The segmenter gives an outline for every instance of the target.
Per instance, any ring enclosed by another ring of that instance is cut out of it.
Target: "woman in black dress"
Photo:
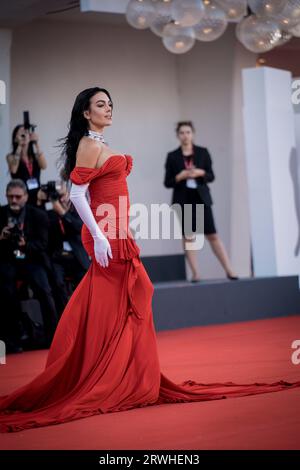
[[[10,174],[13,179],[21,179],[26,184],[28,192],[28,202],[33,205],[36,205],[37,199],[37,195],[40,185],[40,172],[47,167],[46,159],[39,146],[38,136],[35,132],[31,132],[22,125],[17,125],[13,131],[12,138],[12,152],[6,156]]]
[[[165,165],[166,170],[164,184],[168,188],[174,188],[172,200],[172,204],[179,204],[182,216],[181,221],[181,226],[183,238],[183,245],[188,262],[192,271],[192,282],[196,282],[200,280],[197,258],[197,249],[191,249],[191,244],[195,239],[195,232],[200,233],[196,223],[197,204],[204,204],[204,235],[209,242],[212,249],[225,271],[228,278],[232,280],[238,279],[232,267],[224,245],[217,232],[211,207],[213,202],[211,197],[209,188],[207,184],[213,181],[215,177],[213,172],[211,159],[207,148],[194,145],[194,127],[192,121],[184,121],[177,124],[176,133],[181,145],[175,150],[168,153]],[[188,230],[184,223],[185,204],[191,204],[192,210],[192,232]],[[189,243],[189,249],[186,247]]]

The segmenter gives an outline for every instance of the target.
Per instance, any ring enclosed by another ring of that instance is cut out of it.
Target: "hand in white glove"
[[[94,248],[95,258],[98,263],[103,267],[108,267],[108,255],[113,258],[110,244],[109,242],[100,229],[95,219],[91,209],[88,202],[86,195],[88,189],[89,183],[79,185],[72,183],[70,194],[70,198],[83,222],[87,226],[94,240]]]
[[[100,238],[96,237],[98,238],[94,238],[94,251],[96,260],[100,265],[104,267],[108,267],[108,258],[107,254],[112,258],[113,258],[112,254],[111,247],[107,239],[108,238]]]

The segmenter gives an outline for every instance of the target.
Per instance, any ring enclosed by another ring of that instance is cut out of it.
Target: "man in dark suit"
[[[13,352],[21,351],[20,337],[21,331],[20,327],[21,315],[20,303],[18,299],[17,280],[28,280],[36,298],[39,300],[43,317],[46,340],[45,346],[49,346],[55,331],[58,319],[54,301],[48,278],[49,260],[46,252],[48,243],[48,220],[46,215],[40,210],[28,204],[28,192],[25,184],[22,180],[16,179],[7,184],[6,195],[9,204],[0,208],[0,294],[2,311],[0,320],[1,324],[1,336],[7,344],[8,351]]]
[[[204,208],[204,234],[206,238],[210,243],[212,250],[219,260],[225,271],[228,279],[238,279],[232,268],[224,246],[217,232],[211,205],[212,207],[213,202],[208,184],[214,181],[215,177],[212,166],[212,161],[208,150],[204,147],[198,146],[194,144],[194,127],[192,121],[182,121],[177,124],[176,132],[181,144],[177,149],[168,153],[165,165],[165,172],[164,185],[168,188],[173,188],[173,191],[171,204],[177,204],[181,207],[182,219],[182,223],[183,245],[187,259],[192,271],[192,282],[196,282],[200,280],[197,258],[197,251],[194,249],[187,249],[187,244],[195,240],[194,229],[192,234],[187,232],[183,226],[184,218],[184,208],[187,204],[191,204],[192,208],[192,228],[196,225],[196,216],[198,204],[203,204]]]
[[[37,195],[37,205],[45,210],[47,214],[49,222],[49,237],[48,252],[50,257],[52,272],[51,281],[53,288],[56,305],[60,316],[63,311],[68,301],[69,293],[65,280],[68,276],[72,282],[72,288],[75,289],[87,270],[90,264],[90,260],[82,244],[81,237],[82,221],[70,200],[68,191],[65,183],[62,183],[60,188],[51,190],[48,194],[41,189]],[[47,201],[51,203],[51,209],[46,211],[46,205]]]

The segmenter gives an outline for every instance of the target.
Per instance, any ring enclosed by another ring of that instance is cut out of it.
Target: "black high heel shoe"
[[[237,280],[240,278],[236,276],[227,275],[227,278],[230,280]]]

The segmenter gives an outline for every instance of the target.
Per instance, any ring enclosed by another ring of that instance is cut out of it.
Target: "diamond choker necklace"
[[[107,144],[106,139],[105,141],[104,136],[103,134],[96,131],[90,130],[87,131],[87,136],[90,137],[90,138],[101,142]]]

